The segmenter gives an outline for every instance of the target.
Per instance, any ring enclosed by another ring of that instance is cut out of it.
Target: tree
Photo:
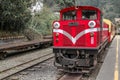
[[[10,31],[12,32],[14,31],[19,32],[23,30],[24,30],[24,29],[27,25],[27,23],[30,19],[31,15],[30,10],[28,9],[31,5],[31,1],[33,0],[0,0],[0,30],[6,31]]]
[[[31,28],[35,31],[43,35],[48,35],[52,33],[52,22],[57,19],[57,15],[56,17],[53,11],[52,12],[50,8],[44,7],[43,7],[41,11],[35,13],[35,16],[34,14],[31,22]]]
[[[113,3],[114,9],[117,14],[120,14],[120,5],[119,7],[120,3],[120,0],[114,0],[112,1]],[[120,15],[117,16],[120,17]]]
[[[54,6],[55,3],[54,0],[43,0],[44,6],[46,6],[50,8]]]
[[[55,0],[55,2],[60,8],[60,9],[71,6],[75,5],[75,0]]]

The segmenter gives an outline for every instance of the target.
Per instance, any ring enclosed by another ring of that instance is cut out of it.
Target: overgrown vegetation
[[[64,8],[70,6],[76,5],[75,4],[75,0],[55,0],[55,3],[61,8],[59,9]]]
[[[35,31],[39,33],[44,35],[51,34],[52,30],[52,23],[53,21],[58,19],[57,15],[56,17],[54,11],[58,11],[63,8],[70,6],[79,5],[90,5],[98,7],[104,12],[104,16],[109,19],[114,20],[115,17],[120,17],[120,5],[119,7],[120,0],[106,0],[108,1],[102,0],[0,0],[0,29],[1,33],[3,31],[8,32],[6,31],[15,32],[22,32],[25,28],[29,28],[29,27]],[[30,10],[31,4],[34,5],[37,3],[35,2],[39,2],[39,1],[43,3],[43,7],[41,11],[35,11],[33,16],[32,14],[31,16],[31,12]]]
[[[99,8],[103,11],[104,15],[104,17],[112,20],[113,22],[115,17],[120,17],[120,5],[119,7],[120,0],[55,0],[56,3],[60,9],[64,8],[65,7],[76,5],[76,6],[79,5],[77,6],[81,5],[79,6],[87,5],[91,5]]]
[[[112,4],[113,2],[113,8],[114,6],[113,10],[118,14],[117,17],[120,17],[120,0],[111,0]]]
[[[43,35],[48,35],[52,33],[52,22],[58,18],[59,17],[55,16],[54,12],[49,9],[51,8],[43,7],[41,11],[35,13],[35,15],[33,15],[33,17],[31,21],[31,27],[29,28],[31,28],[35,31]]]
[[[23,31],[26,26],[27,26],[27,22],[30,20],[31,16],[30,10],[27,8],[30,7],[31,3],[31,0],[0,0],[0,30],[5,31],[15,32],[19,32]]]

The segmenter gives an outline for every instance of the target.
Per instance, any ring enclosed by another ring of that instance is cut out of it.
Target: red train
[[[91,70],[94,69],[98,62],[98,58],[103,49],[107,46],[108,43],[110,43],[115,35],[115,26],[108,20],[107,19],[103,20],[103,13],[98,8],[90,6],[79,6],[75,7],[71,7],[63,9],[60,12],[60,20],[58,21],[54,21],[53,24],[53,52],[55,55],[55,66],[57,66],[57,68],[66,72],[75,73],[85,73],[89,71],[87,70]]]

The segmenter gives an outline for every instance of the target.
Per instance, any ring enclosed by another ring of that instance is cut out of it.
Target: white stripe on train
[[[64,35],[69,38],[72,42],[74,45],[78,39],[84,35],[91,32],[95,32],[100,31],[100,28],[90,28],[92,29],[87,29],[83,31],[82,31],[79,33],[74,37],[69,34],[69,33],[61,29],[53,29],[53,32],[60,33]],[[108,28],[103,28],[104,31],[108,30]]]

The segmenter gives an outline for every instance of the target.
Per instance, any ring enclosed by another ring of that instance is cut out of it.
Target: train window
[[[63,20],[76,20],[76,11],[67,11],[69,12],[64,12],[63,15]]]
[[[86,19],[93,20],[97,19],[97,12],[93,10],[82,10],[82,19]]]

